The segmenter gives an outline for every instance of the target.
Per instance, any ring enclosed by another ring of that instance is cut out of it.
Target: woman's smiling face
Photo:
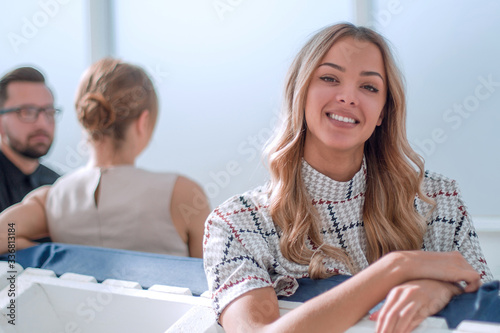
[[[322,60],[312,76],[306,98],[305,113],[307,128],[305,150],[308,154],[350,153],[355,154],[362,154],[365,142],[370,138],[376,127],[382,123],[384,115],[382,111],[386,102],[387,90],[387,81],[383,58],[379,49],[375,44],[365,41],[356,40],[350,37],[345,37],[334,44]]]

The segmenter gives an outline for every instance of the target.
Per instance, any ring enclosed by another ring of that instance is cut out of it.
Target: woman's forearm
[[[341,332],[352,326],[364,316],[368,311],[385,298],[391,289],[405,282],[425,278],[451,282],[466,281],[471,291],[477,289],[480,284],[479,276],[459,253],[431,253],[420,251],[406,251],[404,252],[395,252],[387,255],[366,269],[334,288],[312,299],[293,311],[278,319],[265,329],[271,331],[301,332],[306,331],[324,331]]]
[[[16,211],[22,208],[13,209],[17,207],[12,207],[1,213],[0,216],[0,253],[10,252],[26,248],[37,244],[31,240],[29,232],[25,232],[25,227],[22,226],[23,223],[21,221],[21,227],[19,228],[18,218],[16,218]]]
[[[410,276],[408,268],[402,266],[401,260],[393,256],[387,256],[363,271],[344,282],[340,285],[306,302],[300,307],[281,317],[269,327],[269,331],[285,331],[290,332],[321,331],[342,332],[353,325],[369,312],[368,311],[385,298],[389,291],[394,287],[406,281]]]
[[[2,232],[0,235],[0,254],[7,253],[7,252],[11,253],[22,249],[37,245],[38,243],[34,242],[29,239],[22,237],[13,236],[10,234],[6,234]]]
[[[23,201],[8,208],[0,214],[0,253],[5,253],[9,248],[9,244],[15,244],[16,249],[20,249],[35,245],[31,240],[40,238],[48,234],[48,230],[45,213],[45,199],[49,187],[42,187],[30,193]]]

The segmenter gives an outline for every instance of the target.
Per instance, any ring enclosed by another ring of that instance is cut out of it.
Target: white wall
[[[408,128],[409,138],[415,149],[425,157],[429,169],[446,175],[457,180],[470,213],[474,215],[500,215],[500,179],[498,175],[500,136],[498,129],[500,122],[500,44],[498,34],[500,30],[500,2],[493,0],[470,1],[464,0],[419,1],[407,0],[376,0],[374,11],[376,18],[375,27],[391,41],[397,51],[407,81],[408,101]],[[491,80],[493,84],[484,84]],[[499,220],[497,226],[500,231]]]
[[[261,163],[260,154],[262,145],[271,133],[278,108],[285,73],[296,52],[313,32],[333,22],[353,19],[351,1],[318,0],[313,3],[307,1],[269,0],[237,1],[151,1],[116,1],[116,55],[124,59],[141,64],[151,72],[156,81],[161,100],[161,116],[152,144],[139,161],[139,165],[156,170],[176,170],[192,177],[203,184],[214,207],[230,197],[264,183],[267,174]]]
[[[0,76],[17,67],[28,65],[40,69],[45,75],[47,80],[55,95],[56,105],[63,107],[63,115],[57,125],[55,140],[53,147],[45,159],[56,170],[63,173],[71,170],[85,162],[87,150],[78,147],[81,138],[79,126],[74,111],[73,103],[76,86],[83,71],[89,64],[87,57],[87,31],[85,2],[80,0],[26,0],[24,1],[3,1],[0,5],[0,11],[3,15],[0,21]]]
[[[268,137],[279,106],[284,75],[294,55],[308,37],[323,26],[336,22],[354,20],[353,0],[285,1],[252,0],[142,1],[114,0],[115,54],[125,60],[143,65],[155,79],[161,101],[161,115],[152,143],[139,160],[139,165],[152,170],[173,171],[189,176],[205,186],[214,207],[230,196],[263,183],[267,174],[261,165],[260,152],[262,144]],[[458,180],[471,213],[476,216],[500,216],[500,195],[496,190],[500,184],[496,171],[500,158],[495,148],[500,144],[500,137],[496,128],[500,115],[495,109],[500,105],[500,87],[494,85],[488,95],[479,78],[500,82],[500,45],[497,34],[500,29],[500,2],[493,0],[468,1],[464,0],[374,0],[371,18],[366,23],[380,30],[393,43],[408,83],[409,111],[408,127],[410,140],[426,158],[428,168]],[[46,161],[64,173],[84,163],[87,151],[81,144],[81,137],[73,109],[73,95],[81,73],[90,64],[86,0],[26,0],[0,3],[0,10],[5,14],[0,23],[0,73],[22,64],[34,64],[43,69],[56,93],[57,104],[64,105],[64,117],[58,125],[56,141]],[[17,50],[9,40],[13,33],[22,37],[30,23],[38,24],[37,31],[25,36],[26,43],[19,44]],[[455,104],[465,104],[463,108],[473,108],[477,98],[478,106],[467,117],[451,112]],[[57,10],[50,4],[59,3]]]

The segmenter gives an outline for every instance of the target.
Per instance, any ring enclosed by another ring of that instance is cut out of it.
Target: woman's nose
[[[345,105],[349,105],[354,106],[358,104],[358,102],[355,90],[347,87],[345,87],[338,92],[337,99],[338,102]]]

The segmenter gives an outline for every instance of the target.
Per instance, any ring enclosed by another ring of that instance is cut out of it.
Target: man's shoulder
[[[16,166],[7,158],[4,153],[0,150],[0,168],[3,169],[9,169]]]
[[[45,183],[42,185],[49,185],[54,183],[60,176],[59,174],[48,167],[42,164],[40,164],[38,169],[36,171],[36,176],[39,177],[41,183]]]

